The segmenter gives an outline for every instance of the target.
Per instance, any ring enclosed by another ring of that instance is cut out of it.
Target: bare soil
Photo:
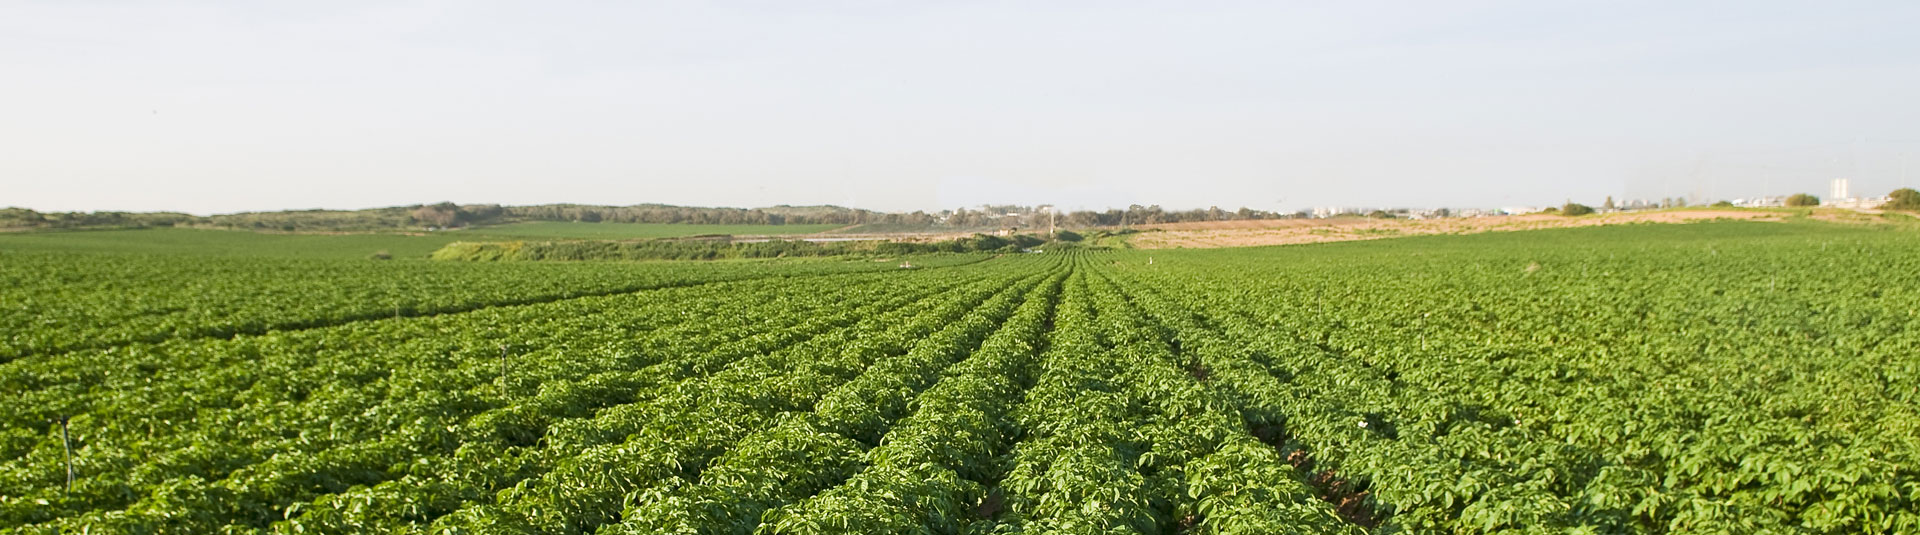
[[[1142,227],[1149,230],[1134,237],[1131,242],[1135,247],[1147,249],[1176,248],[1210,248],[1298,244],[1377,239],[1408,236],[1530,230],[1644,223],[1683,223],[1710,220],[1783,221],[1791,214],[1758,211],[1684,210],[1636,213],[1620,213],[1573,217],[1546,214],[1417,220],[1350,218],[1222,221],[1175,223]]]

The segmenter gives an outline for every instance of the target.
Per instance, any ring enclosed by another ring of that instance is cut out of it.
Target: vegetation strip
[[[492,358],[492,351],[482,351],[481,355],[487,355],[475,363],[477,368],[481,370],[493,370],[495,362]],[[401,437],[407,437],[407,435],[419,435],[420,429],[411,433],[401,433],[401,435],[393,435],[398,439]],[[430,395],[442,395],[442,389],[437,387],[432,391],[425,391]],[[847,318],[858,318],[858,311],[851,311],[855,314],[847,314]],[[293,462],[298,459],[298,455],[296,458],[286,458],[282,464],[285,462]],[[190,441],[190,443],[204,443],[205,439],[196,439],[196,441]],[[262,474],[274,474],[279,470],[268,470]],[[420,435],[420,437],[432,437],[433,433],[426,433],[426,435]],[[229,428],[215,428],[215,430],[223,431],[227,431]],[[487,392],[492,394],[492,387],[486,387]],[[316,447],[324,447],[325,443],[317,443]],[[616,349],[616,354],[623,353],[622,349]],[[326,418],[319,418],[319,422],[326,422]],[[290,472],[290,474],[303,474],[303,472]],[[724,295],[724,291],[720,292],[715,295]],[[488,349],[493,349],[487,345],[483,345]],[[662,305],[670,305],[670,303],[662,303]],[[472,376],[467,377],[472,379]]]
[[[893,269],[892,263],[827,263],[775,271],[746,266],[676,267],[639,272],[637,277],[606,277],[604,273],[565,267],[566,274],[578,274],[583,280],[561,279],[565,284],[544,290],[545,294],[512,297],[529,283],[514,276],[489,280],[479,289],[452,287],[460,278],[409,280],[403,283],[371,278],[374,266],[347,268],[337,263],[321,263],[329,270],[316,275],[344,280],[241,280],[242,284],[221,287],[194,298],[229,300],[241,313],[231,317],[203,318],[204,311],[186,322],[172,322],[188,306],[163,296],[144,311],[139,305],[122,312],[102,315],[97,308],[79,310],[62,322],[82,325],[78,332],[61,329],[35,329],[28,326],[56,321],[29,296],[18,314],[0,314],[0,321],[19,327],[21,332],[0,343],[0,361],[179,339],[230,339],[237,336],[330,327],[360,322],[463,313],[505,306],[517,306],[757,278],[786,278]],[[353,293],[315,302],[293,301],[294,296],[274,296],[277,290],[299,291],[314,285],[348,285]],[[314,263],[273,260],[202,260],[196,262],[225,264],[211,273],[218,276],[229,270],[251,270],[256,263],[293,271]],[[43,259],[2,268],[39,269],[74,261],[76,255],[50,255]],[[121,301],[138,296],[105,286],[81,296],[87,299]],[[176,277],[201,276],[206,270],[196,265],[139,276]],[[434,267],[420,271],[426,274],[461,274],[475,268]],[[162,278],[154,283],[211,284],[200,279],[175,281]],[[115,257],[77,256],[88,261],[125,261]],[[922,267],[965,266],[964,261],[938,263]],[[277,314],[251,316],[256,309]],[[124,277],[110,271],[101,277]],[[27,285],[13,292],[34,289]]]
[[[703,385],[679,389],[650,402],[645,410],[629,413],[633,419],[618,423],[625,441],[597,444],[596,436],[610,436],[601,430],[588,435],[584,450],[570,437],[572,429],[558,429],[550,434],[555,452],[566,456],[539,478],[526,480],[501,492],[498,505],[465,510],[441,520],[453,526],[490,526],[550,533],[581,533],[618,521],[623,510],[644,496],[645,492],[676,477],[690,478],[734,443],[757,430],[773,426],[780,413],[807,409],[838,385],[856,377],[872,363],[904,354],[918,341],[959,318],[1018,278],[993,278],[952,294],[932,308],[869,317],[853,330],[817,338],[750,367],[728,369]]]
[[[1903,533],[1920,531],[1920,356],[1919,239],[1908,229],[1783,222],[1571,229],[1242,250],[1136,251],[1073,249],[997,257],[929,257],[949,269],[897,269],[892,262],[680,265],[217,260],[202,263],[137,255],[32,253],[1,267],[5,348],[271,323],[371,307],[354,299],[406,289],[448,288],[436,303],[722,276],[739,280],[220,339],[178,338],[0,362],[0,533],[270,533],[1074,533]],[[324,281],[391,278],[393,286],[370,293]]]
[[[981,347],[915,401],[918,408],[892,428],[878,446],[868,450],[859,458],[864,469],[805,500],[789,503],[765,516],[757,531],[780,534],[837,533],[903,533],[924,529],[944,533],[956,533],[986,498],[983,482],[994,478],[994,457],[1010,445],[1015,436],[1004,416],[1030,381],[1031,366],[1041,348],[1033,343],[1043,337],[1066,274],[1064,270],[1043,283],[1002,328],[982,343]]]
[[[745,439],[693,478],[671,481],[640,499],[616,533],[702,533],[751,531],[759,525],[764,512],[811,495],[845,480],[862,469],[862,458],[910,408],[924,390],[942,379],[944,371],[970,355],[1007,320],[1029,293],[1018,287],[977,307],[958,322],[924,340],[902,357],[877,363],[859,377],[823,397],[810,413],[798,414]],[[1028,283],[1045,291],[1046,283]]]

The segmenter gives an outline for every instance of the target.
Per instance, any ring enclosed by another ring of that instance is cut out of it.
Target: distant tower
[[[1832,179],[1829,199],[1836,201],[1850,198],[1849,191],[1849,179],[1845,178]]]

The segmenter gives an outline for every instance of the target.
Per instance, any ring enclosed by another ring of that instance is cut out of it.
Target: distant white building
[[[1782,196],[1763,196],[1761,197],[1742,199],[1736,199],[1730,202],[1738,207],[1781,207],[1785,206],[1786,197]]]
[[[1890,197],[1873,197],[1871,198],[1846,198],[1835,200],[1822,200],[1821,206],[1828,207],[1860,210],[1867,209],[1875,209],[1890,201]]]
[[[1822,199],[1821,206],[1848,209],[1874,209],[1889,201],[1888,197],[1861,198],[1852,196],[1850,190],[1850,180],[1846,178],[1836,178],[1831,181],[1829,197]]]

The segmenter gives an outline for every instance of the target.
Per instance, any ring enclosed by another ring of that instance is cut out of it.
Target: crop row
[[[1258,442],[1221,396],[1194,371],[1160,329],[1129,302],[1123,291],[1099,275],[1080,276],[1076,290],[1062,303],[1056,332],[1036,386],[1030,391],[1017,419],[1028,435],[1015,446],[1012,468],[999,485],[1008,510],[992,519],[995,529],[1052,533],[1159,532],[1228,533],[1341,532],[1355,529],[1324,503],[1314,499],[1278,453]]]
[[[764,517],[756,531],[778,534],[961,532],[969,519],[979,517],[989,482],[996,480],[996,461],[1018,437],[1018,431],[1007,415],[1018,404],[1041,351],[1066,274],[1062,273],[1044,282],[978,350],[948,370],[945,377],[912,402],[914,409],[891,428],[880,442],[850,462],[857,465],[845,479],[802,500],[790,500]],[[703,524],[685,523],[672,527],[684,532],[699,532]]]
[[[871,452],[879,444],[897,445],[903,433],[928,433],[934,429],[894,427],[905,416],[945,410],[940,393],[922,395],[930,386],[963,384],[973,373],[1008,370],[991,367],[1016,355],[1010,353],[1031,350],[1021,342],[1037,333],[1061,278],[1052,274],[1025,292],[1006,292],[970,312],[966,317],[926,339],[903,356],[871,366],[865,374],[827,394],[808,412],[794,415],[737,443],[693,478],[678,478],[640,496],[619,527],[602,533],[737,533],[757,530],[765,512],[791,504],[863,474]],[[815,520],[814,515],[788,515]]]
[[[765,355],[722,372],[705,381],[676,386],[645,402],[610,409],[585,425],[555,427],[547,437],[555,455],[539,474],[500,491],[495,502],[477,504],[445,517],[435,526],[463,532],[496,531],[551,533],[583,533],[620,520],[623,513],[648,491],[677,478],[687,480],[738,441],[779,422],[781,413],[809,410],[833,389],[854,379],[875,363],[902,357],[919,342],[942,331],[982,303],[1003,292],[1014,279],[996,278],[948,292],[929,306],[872,316],[852,329],[817,338],[786,351]]]
[[[24,354],[0,363],[0,532],[722,534],[866,533],[1897,533],[1920,531],[1920,326],[1919,241],[1898,230],[1702,225],[1426,238],[1303,247],[1199,251],[1080,251],[1011,255],[945,270],[894,270],[890,263],[672,266],[590,265],[580,279],[510,291],[555,298],[520,304],[454,291],[445,313],[366,318],[237,336],[173,334]],[[214,295],[203,319],[244,310],[259,327],[338,304],[347,293],[318,292],[280,316],[246,308],[266,301]],[[477,288],[503,288],[552,266],[512,265],[476,276]],[[66,487],[62,416],[71,428],[75,482]],[[159,302],[185,303],[182,293],[147,286]],[[159,332],[135,323],[103,332]]]
[[[388,427],[414,413],[455,414],[481,407],[490,398],[502,398],[513,382],[543,383],[572,376],[642,368],[650,359],[597,320],[612,320],[614,314],[586,314],[584,322],[552,322],[554,310],[521,310],[478,314],[460,339],[467,348],[448,347],[449,338],[423,338],[450,322],[405,320],[372,325],[375,330],[343,333],[365,343],[335,348],[326,345],[344,336],[339,329],[282,336],[264,351],[243,350],[251,340],[215,343],[201,351],[155,352],[155,358],[178,358],[177,373],[206,381],[166,381],[144,388],[126,384],[105,392],[118,393],[76,418],[83,476],[99,470],[107,477],[84,477],[80,493],[60,502],[65,505],[89,506],[86,496],[130,496],[126,491],[114,491],[115,476],[130,476],[138,483],[145,472],[173,480],[188,474],[218,480],[234,469],[282,456],[288,462],[317,452],[365,443],[368,437],[398,436]],[[493,347],[502,340],[516,340],[519,365],[506,376]],[[672,310],[675,299],[664,299],[641,310],[641,318],[684,316],[686,309]],[[568,355],[565,365],[542,358],[561,351]],[[522,326],[540,328],[515,337],[509,332]],[[142,466],[125,466],[151,456],[160,461]],[[118,429],[115,424],[142,423],[141,429]],[[78,360],[82,362],[113,362],[109,356]],[[408,399],[430,401],[408,410]],[[167,369],[172,362],[161,360],[148,366]],[[213,355],[239,357],[232,361],[204,358]],[[459,405],[435,403],[452,395]],[[28,458],[30,465],[46,466],[42,459]],[[106,492],[84,492],[94,486],[106,486]],[[379,421],[366,418],[398,410]],[[149,488],[166,482],[158,480],[135,488]],[[512,325],[498,333],[489,325]],[[207,363],[213,367],[197,369],[190,363]],[[52,450],[56,456],[58,444],[41,442]],[[708,299],[724,299],[724,290]]]
[[[380,322],[389,332],[358,324],[324,332],[298,333],[206,343],[215,346],[173,356],[183,363],[225,356],[236,360],[182,376],[199,381],[150,381],[151,387],[94,407],[74,420],[81,478],[73,493],[57,493],[58,442],[43,440],[9,472],[40,479],[25,483],[43,490],[37,498],[8,493],[9,508],[24,515],[44,515],[71,507],[101,510],[67,523],[74,526],[136,525],[153,520],[260,526],[285,516],[278,508],[316,492],[323,494],[406,474],[425,453],[471,447],[478,436],[512,442],[539,438],[544,420],[577,415],[673,377],[703,374],[725,366],[731,358],[750,356],[865,317],[941,290],[928,276],[849,275],[866,280],[872,306],[809,315],[809,309],[828,311],[862,291],[833,295],[771,282],[693,289],[504,309],[452,317]],[[723,330],[730,318],[756,317],[736,298],[741,291],[788,295],[765,302],[791,311],[773,319],[797,324],[751,320]],[[502,376],[496,346],[510,340],[509,374]],[[701,332],[712,336],[684,340],[677,335]],[[143,495],[123,513],[114,507]],[[657,334],[637,341],[622,333]],[[716,347],[727,351],[682,354]],[[163,369],[169,360],[148,364]]]
[[[1900,235],[1878,235],[1841,242],[1793,237],[1595,243],[1581,249],[1554,242],[1428,250],[1429,258],[1342,253],[1334,248],[1311,250],[1340,262],[1245,252],[1161,256],[1151,268],[1136,259],[1110,269],[1165,307],[1195,348],[1266,368],[1232,387],[1253,419],[1265,420],[1303,467],[1394,529],[1488,532],[1516,529],[1602,532],[1733,531],[1902,532],[1920,528],[1913,501],[1920,490],[1912,452],[1920,451],[1920,413],[1913,401],[1916,348],[1911,286],[1877,286],[1920,265],[1911,241]],[[1837,271],[1832,266],[1836,253],[1877,260]]]
[[[757,263],[631,264],[619,263],[542,263],[511,266],[436,262],[389,262],[245,257],[217,258],[164,255],[50,253],[0,250],[0,353],[0,362],[20,357],[178,338],[219,337],[324,326],[369,319],[417,316],[702,283],[766,277],[790,277],[889,269],[890,263],[817,261],[773,265]],[[947,265],[978,258],[959,256],[921,261],[921,265]]]

